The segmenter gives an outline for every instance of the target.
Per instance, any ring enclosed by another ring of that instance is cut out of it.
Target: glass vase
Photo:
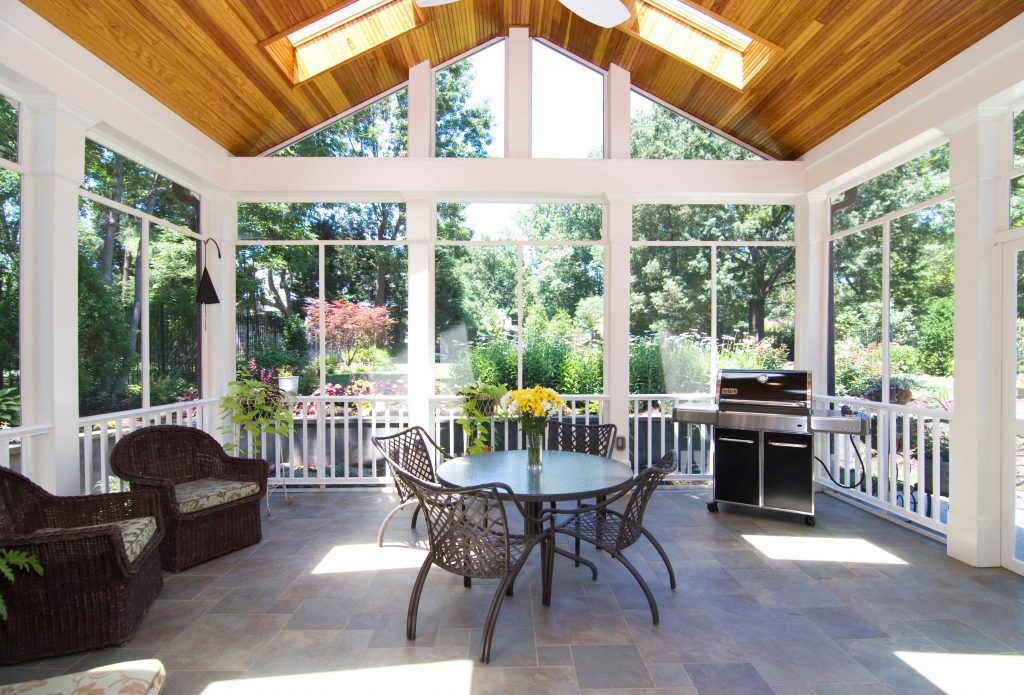
[[[542,464],[542,445],[543,435],[539,433],[535,434],[526,434],[528,468],[540,468]]]

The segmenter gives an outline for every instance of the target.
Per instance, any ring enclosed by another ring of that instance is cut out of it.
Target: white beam
[[[814,378],[813,387],[817,393],[826,393],[827,360],[826,321],[828,305],[828,269],[829,197],[822,195],[805,196],[795,207],[794,239],[796,244],[795,287],[795,319],[794,334],[795,364],[797,368],[812,371]]]
[[[613,63],[607,73],[605,95],[606,99],[605,112],[605,156],[613,159],[629,159],[631,155],[630,105],[631,95],[631,83],[629,71]]]
[[[794,202],[803,192],[804,166],[802,162],[658,160],[446,159],[274,158],[234,158],[228,164],[228,189],[235,191],[241,200],[338,201],[401,199],[402,192],[435,195],[438,200],[547,200],[632,196],[645,202],[770,203]]]
[[[237,205],[233,199],[222,193],[208,191],[201,201],[201,231],[220,245],[222,257],[218,258],[217,248],[213,242],[205,244],[202,254],[220,300],[219,304],[201,306],[200,311],[203,376],[201,390],[203,398],[220,397],[226,393],[228,383],[235,379],[236,341],[236,303],[235,252],[234,241],[237,236]],[[210,431],[216,435],[220,422],[219,409],[215,409]]]
[[[605,281],[604,290],[606,298],[604,333],[604,389],[609,398],[608,422],[616,425],[618,436],[626,437],[627,449],[613,451],[613,458],[628,462],[629,408],[629,358],[631,278],[630,269],[630,243],[632,239],[632,204],[630,200],[611,198],[606,208],[606,232]]]
[[[406,205],[406,228],[408,241],[407,322],[408,340],[407,347],[408,385],[410,425],[419,425],[430,431],[429,399],[434,393],[435,364],[433,300],[434,290],[434,266],[431,247],[428,242],[433,236],[434,200],[428,196],[410,196]]]
[[[998,566],[1000,562],[999,486],[1000,472],[1000,344],[993,337],[999,335],[1000,261],[994,242],[1004,211],[997,210],[1001,180],[1001,126],[1005,120],[1006,109],[976,109],[969,117],[960,119],[950,127],[950,182],[955,195],[954,288],[954,390],[956,405],[950,436],[950,504],[948,520],[947,549],[950,556],[975,566]]]
[[[434,77],[429,61],[424,61],[409,69],[408,96],[408,158],[428,158],[433,156],[434,148]]]
[[[532,91],[531,83],[532,44],[527,27],[510,27],[507,42],[505,120],[506,127],[505,158],[528,159],[531,155],[531,143]]]
[[[79,186],[84,177],[84,140],[86,128],[94,123],[87,115],[52,96],[25,99],[21,115],[21,149],[25,169],[22,191],[22,229],[20,254],[24,281],[20,307],[21,339],[21,384],[23,399],[23,421],[26,425],[51,424],[52,434],[39,438],[33,449],[35,481],[52,492],[65,495],[80,494],[78,423],[78,324],[77,307]]]

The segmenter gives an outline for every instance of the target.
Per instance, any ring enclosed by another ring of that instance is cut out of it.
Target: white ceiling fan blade
[[[630,11],[618,0],[559,0],[560,3],[585,20],[601,27],[610,28],[622,23],[630,17]]]
[[[452,3],[458,0],[414,0],[414,4],[421,8],[425,8],[439,6]]]

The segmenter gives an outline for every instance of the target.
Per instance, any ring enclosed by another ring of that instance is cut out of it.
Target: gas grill
[[[713,426],[714,498],[708,505],[709,511],[718,511],[718,503],[723,502],[802,514],[807,524],[814,525],[813,467],[813,433],[865,435],[868,423],[862,416],[834,411],[812,409],[811,374],[805,371],[781,370],[720,370],[715,404],[686,404],[674,408],[673,419],[678,422]]]

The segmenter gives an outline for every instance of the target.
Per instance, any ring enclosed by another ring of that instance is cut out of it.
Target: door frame
[[[1020,558],[1016,557],[1016,454],[1018,437],[1024,437],[1024,403],[1019,418],[1017,411],[1016,382],[1018,373],[1017,366],[1017,319],[1018,315],[1017,292],[1019,273],[1024,272],[1024,257],[1018,267],[1018,256],[1024,252],[1024,239],[1018,238],[999,243],[1002,260],[1002,273],[1000,293],[1001,380],[1001,438],[1000,495],[1001,563],[1003,567],[1024,576],[1024,550]]]

